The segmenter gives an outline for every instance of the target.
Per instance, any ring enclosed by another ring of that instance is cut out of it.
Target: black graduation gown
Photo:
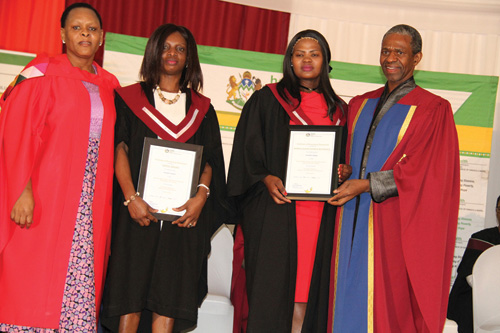
[[[114,213],[112,246],[104,299],[102,323],[113,331],[117,330],[119,315],[147,310],[166,316],[175,318],[175,331],[183,330],[196,325],[198,307],[207,292],[206,262],[210,247],[210,237],[226,217],[224,200],[225,196],[225,174],[219,126],[215,111],[211,104],[198,130],[187,142],[204,146],[200,174],[206,162],[212,167],[213,173],[210,188],[211,195],[207,200],[195,228],[180,228],[164,221],[161,232],[159,223],[152,223],[147,227],[142,227],[131,219],[127,208],[123,204],[124,198],[120,188],[115,191],[116,209]],[[118,93],[116,99],[117,119],[115,129],[115,144],[125,142],[129,149],[128,155],[133,182],[137,188],[144,137],[158,138],[156,134],[147,127],[130,109]],[[142,88],[150,103],[154,106],[153,90],[141,82]],[[190,106],[192,91],[188,90],[187,94],[186,113]]]
[[[284,179],[288,140],[288,126],[291,119],[267,86],[261,90],[256,91],[245,105],[236,130],[228,176],[228,196],[234,198],[238,207],[238,220],[242,227],[245,245],[245,265],[249,311],[247,331],[252,332],[290,332],[293,314],[297,263],[297,244],[295,210],[295,203],[279,205],[274,203],[261,179],[270,174]],[[330,269],[336,208],[325,203],[317,244],[317,248],[306,316],[302,332],[326,332]]]
[[[498,227],[485,229],[473,234],[465,251],[457,271],[457,276],[450,293],[447,314],[447,318],[454,320],[458,325],[458,333],[473,333],[473,318],[472,295],[472,289],[465,278],[472,273],[473,267],[479,256],[484,252],[484,248],[479,248],[473,244],[473,239],[477,240],[481,240],[494,245],[500,244],[500,233]]]

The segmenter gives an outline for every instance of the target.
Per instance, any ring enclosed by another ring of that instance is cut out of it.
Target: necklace
[[[172,99],[171,100],[166,98],[162,93],[160,88],[157,84],[156,89],[158,95],[162,101],[163,102],[168,105],[175,104],[179,99],[181,94],[181,90],[179,90],[175,97]]]
[[[304,85],[299,85],[300,87],[308,91],[309,92],[315,91],[317,90],[319,86],[315,87],[316,88],[311,88],[303,86]]]

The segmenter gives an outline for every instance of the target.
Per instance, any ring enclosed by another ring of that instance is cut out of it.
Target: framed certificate
[[[143,200],[151,206],[159,211],[153,215],[160,220],[169,221],[174,221],[185,213],[185,211],[176,212],[172,208],[180,207],[190,198],[196,194],[200,171],[203,147],[198,145],[163,140],[150,138],[145,138],[138,182],[138,190],[142,195]]]
[[[304,200],[325,201],[334,195],[332,192],[338,185],[338,175],[337,171],[340,157],[342,134],[342,127],[338,126],[318,126],[314,125],[300,126],[295,126],[291,125],[289,128],[289,142],[286,173],[284,185],[287,192],[287,198],[294,200]]]

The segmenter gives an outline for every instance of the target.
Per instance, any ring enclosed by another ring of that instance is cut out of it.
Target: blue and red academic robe
[[[374,136],[366,168],[366,173],[388,170],[392,170],[399,195],[378,203],[374,202],[369,193],[360,194],[359,203],[354,199],[345,204],[337,216],[337,220],[332,261],[331,315],[328,329],[338,332],[441,332],[444,327],[456,233],[460,190],[458,140],[450,104],[445,100],[417,86],[390,108],[379,123]],[[347,163],[353,166],[353,175],[358,175],[366,140],[373,116],[383,90],[382,88],[352,99],[349,106],[348,121],[349,134],[346,153]]]

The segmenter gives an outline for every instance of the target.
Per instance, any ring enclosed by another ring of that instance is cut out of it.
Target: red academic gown
[[[58,328],[65,281],[87,155],[90,123],[90,96],[81,81],[86,81],[98,85],[104,111],[93,205],[93,220],[96,302],[99,306],[109,250],[112,196],[113,158],[113,137],[115,117],[114,104],[114,89],[120,85],[115,77],[94,63],[98,74],[94,75],[72,66],[64,54],[54,58],[38,57],[30,63],[22,74],[27,77],[10,91],[10,96],[2,101],[0,117],[0,312],[0,323],[49,328]],[[18,228],[10,218],[12,207],[24,189],[31,178],[35,205],[32,225],[29,230]]]
[[[398,195],[379,203],[372,202],[373,226],[373,250],[368,249],[368,256],[372,256],[373,267],[368,269],[368,275],[373,274],[373,289],[368,285],[368,332],[441,332],[445,321],[456,233],[460,192],[458,139],[450,105],[447,101],[417,86],[399,101],[398,105],[414,106],[400,130],[399,142],[383,165],[380,171],[393,169]],[[379,98],[383,92],[383,88],[354,98],[349,105],[348,122],[349,134],[346,160],[349,164],[352,140],[356,132],[359,115],[369,100]],[[333,261],[342,257],[336,240]],[[337,239],[342,233],[336,230]],[[334,283],[334,290],[341,288]]]

